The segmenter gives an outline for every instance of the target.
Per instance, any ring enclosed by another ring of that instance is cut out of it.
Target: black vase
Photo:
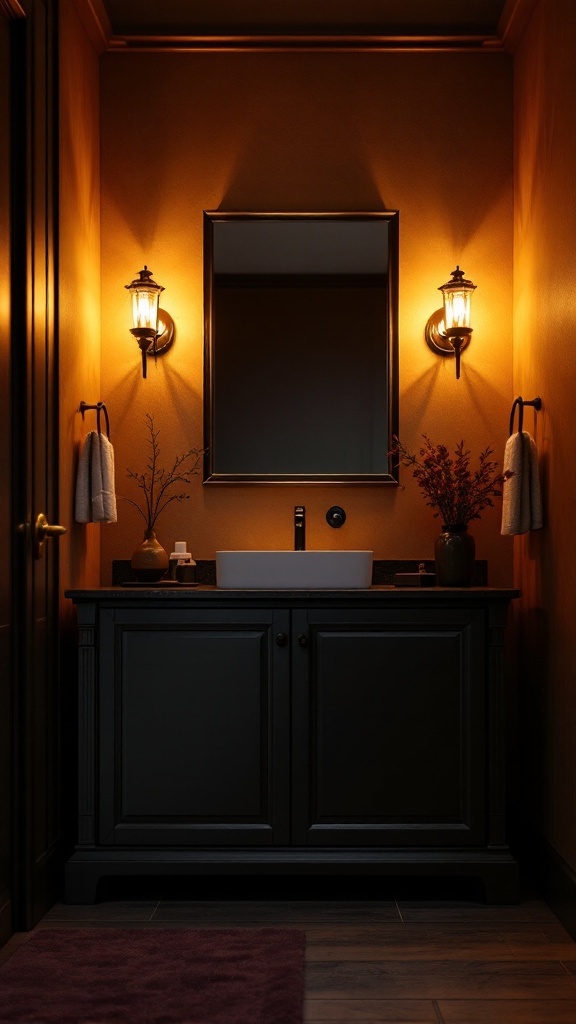
[[[475,563],[475,542],[473,537],[469,534],[467,525],[461,524],[442,525],[442,533],[435,541],[435,556],[437,584],[441,586],[469,586],[473,583]]]

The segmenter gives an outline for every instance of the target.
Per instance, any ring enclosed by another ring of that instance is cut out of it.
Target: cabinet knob
[[[298,642],[301,647],[303,648],[307,646],[308,642],[308,637],[304,634],[300,634],[298,638]]]
[[[287,638],[286,634],[282,633],[278,633],[276,636],[275,641],[278,646],[281,647],[285,646],[287,642]]]

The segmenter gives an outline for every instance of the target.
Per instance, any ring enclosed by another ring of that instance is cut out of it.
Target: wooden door
[[[11,312],[13,500],[13,625],[14,819],[13,856],[14,928],[31,928],[56,899],[59,846],[59,789],[58,766],[59,728],[57,671],[58,551],[53,539],[40,546],[36,525],[40,513],[52,524],[57,524],[57,439],[55,351],[56,309],[56,156],[57,150],[55,5],[49,0],[11,0],[15,13],[11,27],[12,93],[13,97],[11,231],[12,308]]]
[[[11,362],[11,202],[10,146],[11,120],[10,83],[12,27],[13,20],[9,8],[0,4],[0,408],[2,412],[2,428],[0,432],[0,721],[0,946],[12,933],[13,899],[12,874],[13,813],[12,790],[12,670],[11,657],[12,635],[12,472],[11,449],[12,437]]]

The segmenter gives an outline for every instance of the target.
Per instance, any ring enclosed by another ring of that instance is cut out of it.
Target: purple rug
[[[305,933],[287,929],[132,929],[108,928],[45,929],[34,933],[0,968],[0,1024],[101,1024],[302,1024],[303,1009]]]

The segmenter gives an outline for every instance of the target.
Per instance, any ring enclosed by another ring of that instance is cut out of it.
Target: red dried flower
[[[473,519],[479,519],[482,511],[487,507],[493,507],[492,498],[501,496],[503,483],[513,474],[507,472],[503,474],[497,472],[498,463],[490,458],[494,450],[488,447],[480,453],[478,467],[472,471],[470,467],[470,451],[464,448],[464,441],[457,443],[453,458],[444,444],[433,444],[427,435],[423,435],[424,443],[417,455],[411,454],[398,437],[394,436],[389,456],[396,459],[401,465],[412,467],[413,475],[426,497],[426,503],[435,510],[434,516],[442,518],[442,523],[448,525],[467,524]]]

